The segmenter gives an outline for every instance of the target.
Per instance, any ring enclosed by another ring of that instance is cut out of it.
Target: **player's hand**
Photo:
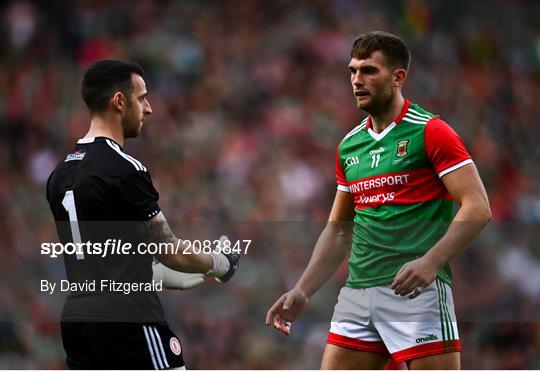
[[[408,295],[410,299],[414,299],[427,287],[434,281],[437,275],[438,266],[431,260],[425,256],[416,259],[403,265],[396,275],[390,288],[398,295],[404,296]]]
[[[174,289],[185,290],[192,289],[203,284],[204,280],[204,275],[199,273],[187,273],[176,271],[167,267],[160,263],[152,265],[153,273],[153,281],[157,282],[162,281],[165,288],[170,289]]]
[[[239,266],[240,254],[232,250],[227,253],[223,251],[225,246],[225,241],[229,241],[227,236],[221,236],[219,241],[219,245],[221,248],[221,252],[216,254],[212,254],[214,265],[212,269],[205,274],[207,275],[215,277],[216,281],[223,283],[229,281],[231,277],[235,274]],[[228,245],[230,248],[230,243]]]
[[[304,311],[308,302],[308,298],[302,290],[298,288],[294,288],[280,297],[270,309],[267,314],[266,319],[266,325],[273,325],[274,328],[286,335],[290,334],[292,322],[298,318]]]

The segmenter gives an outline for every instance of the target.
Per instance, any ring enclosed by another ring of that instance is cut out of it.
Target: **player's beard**
[[[124,138],[134,138],[139,136],[140,131],[142,128],[142,121],[136,114],[133,109],[132,105],[128,102],[126,114],[122,118],[122,126],[123,130]]]
[[[390,87],[383,90],[378,93],[372,94],[370,92],[370,100],[368,104],[363,106],[358,102],[358,107],[374,117],[386,111],[390,106],[394,98],[394,90]]]

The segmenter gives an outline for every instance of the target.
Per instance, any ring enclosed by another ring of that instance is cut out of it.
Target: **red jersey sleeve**
[[[461,167],[473,162],[469,154],[466,149],[462,139],[448,124],[438,117],[435,117],[428,121],[425,128],[424,137],[425,147],[428,160],[432,165],[440,178],[449,173]]]
[[[350,192],[344,171],[340,160],[339,151],[339,146],[336,152],[336,175],[337,185],[338,183],[337,189],[346,192]]]

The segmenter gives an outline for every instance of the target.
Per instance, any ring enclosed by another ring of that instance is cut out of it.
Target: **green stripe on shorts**
[[[441,293],[440,280],[436,278],[437,292],[439,303],[440,318],[441,324],[442,335],[443,343],[443,347],[447,337],[446,336],[445,326],[445,322],[443,318],[443,306],[441,298]]]
[[[439,281],[442,293],[442,302],[443,316],[444,316],[447,328],[447,332],[448,336],[446,340],[443,344],[443,348],[451,348],[455,346],[454,342],[455,336],[451,317],[448,309],[447,302],[447,296],[446,287],[443,281]]]

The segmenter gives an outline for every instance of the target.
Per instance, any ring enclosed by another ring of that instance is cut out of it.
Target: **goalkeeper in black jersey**
[[[136,246],[142,241],[182,246],[171,230],[158,204],[158,194],[154,187],[148,170],[141,162],[124,152],[124,139],[138,136],[143,125],[144,118],[152,113],[147,94],[142,68],[135,62],[117,60],[102,60],[91,65],[86,72],[82,84],[82,96],[91,113],[91,124],[88,132],[59,163],[49,178],[47,186],[47,198],[54,216],[61,243],[104,243],[116,240]],[[186,289],[202,284],[204,275],[212,276],[223,282],[230,279],[238,267],[239,254],[212,252],[208,254],[184,254],[180,251],[163,251],[153,255],[134,250],[126,254],[93,255],[81,247],[76,254],[63,254],[69,283],[88,288],[88,283],[96,282],[95,289],[72,290],[66,301],[61,320],[62,337],[69,368],[114,369],[159,369],[184,367],[180,342],[165,322],[162,306],[154,290],[134,290],[128,293],[114,291],[115,282],[137,288],[148,287],[153,280],[162,282],[165,287]],[[160,263],[152,264],[155,257]]]

